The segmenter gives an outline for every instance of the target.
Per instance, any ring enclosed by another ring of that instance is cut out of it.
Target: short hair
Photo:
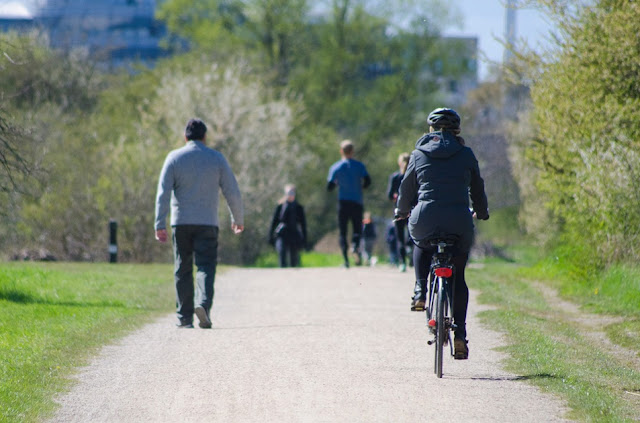
[[[202,120],[195,118],[189,120],[186,126],[185,133],[185,137],[189,140],[195,140],[202,141],[204,138],[207,131],[207,127]]]
[[[354,145],[351,140],[346,139],[341,142],[340,147],[341,150],[345,155],[349,155],[353,153],[354,149]]]

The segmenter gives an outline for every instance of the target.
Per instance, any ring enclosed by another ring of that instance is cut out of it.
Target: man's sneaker
[[[425,299],[413,299],[411,305],[411,311],[424,311],[425,309]]]
[[[199,327],[205,329],[211,328],[212,324],[210,319],[206,310],[203,306],[197,306],[194,311],[199,320]]]
[[[406,265],[407,264],[403,263],[401,264],[400,264],[399,268],[400,272],[406,272]]]
[[[469,359],[468,358],[468,354],[469,352],[467,343],[469,342],[466,339],[456,338],[454,340],[454,359],[459,360]]]
[[[180,319],[178,319],[178,320],[176,323],[176,327],[180,329],[185,328],[194,328],[193,324],[192,322]]]

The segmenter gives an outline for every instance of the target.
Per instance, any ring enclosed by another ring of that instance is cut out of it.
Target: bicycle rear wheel
[[[438,378],[442,378],[444,348],[445,340],[447,336],[445,324],[445,308],[447,305],[445,287],[443,278],[438,277],[438,287],[436,307],[436,341],[435,364],[435,372]]]

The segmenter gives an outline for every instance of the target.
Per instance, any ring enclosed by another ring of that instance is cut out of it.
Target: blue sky
[[[505,48],[496,39],[504,39],[505,17],[504,0],[451,0],[448,2],[461,12],[464,19],[462,29],[452,28],[444,32],[448,35],[462,35],[478,37],[480,51],[491,61],[501,62]],[[534,9],[518,9],[516,13],[516,35],[518,39],[525,39],[532,48],[545,47],[546,43],[546,38],[550,30],[551,26],[544,16]],[[479,76],[481,80],[486,79],[489,65],[481,60],[479,64]]]
[[[445,31],[445,35],[455,35],[474,36],[478,37],[481,57],[485,57],[489,60],[500,62],[503,56],[503,47],[495,38],[504,39],[504,23],[505,13],[504,0],[449,0],[448,4],[458,9],[463,17],[462,28],[451,28]],[[521,9],[516,12],[516,37],[526,39],[530,46],[534,47],[545,44],[545,39],[551,27],[542,15],[533,9]],[[39,0],[0,0],[0,15],[12,10],[18,10],[21,4],[33,4]],[[488,77],[488,63],[480,59],[479,66],[479,75],[481,81]]]

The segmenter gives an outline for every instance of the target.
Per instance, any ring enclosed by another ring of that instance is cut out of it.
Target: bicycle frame
[[[453,346],[451,340],[451,331],[455,329],[453,321],[453,308],[455,268],[452,263],[452,254],[446,250],[455,244],[455,240],[447,239],[438,239],[433,241],[431,245],[437,246],[437,250],[433,255],[428,282],[428,292],[427,323],[431,334],[433,334],[435,339],[428,342],[429,346],[435,342],[436,348],[434,372],[441,378],[442,372],[443,346],[449,344],[450,353],[453,357]]]

